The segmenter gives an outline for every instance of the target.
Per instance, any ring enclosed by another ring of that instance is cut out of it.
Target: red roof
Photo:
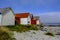
[[[14,16],[16,17],[25,18],[29,16],[31,14],[27,13],[18,13]]]

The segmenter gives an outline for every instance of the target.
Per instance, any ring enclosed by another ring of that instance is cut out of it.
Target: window
[[[1,13],[0,12],[0,14],[1,14]]]
[[[30,23],[30,21],[27,22]]]

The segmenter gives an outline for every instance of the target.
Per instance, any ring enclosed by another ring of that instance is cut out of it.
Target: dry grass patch
[[[9,32],[9,29],[4,27],[0,27],[0,40],[13,40],[12,38],[12,34],[13,33]]]

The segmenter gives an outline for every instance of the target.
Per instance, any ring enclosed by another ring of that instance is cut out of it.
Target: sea
[[[60,23],[45,23],[42,25],[47,26],[60,26]]]

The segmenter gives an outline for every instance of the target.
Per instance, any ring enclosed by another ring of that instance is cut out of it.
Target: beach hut
[[[29,25],[31,25],[31,17],[32,19],[33,15],[29,13],[16,13],[15,18],[15,23],[18,24]]]
[[[11,25],[15,25],[15,17],[14,13],[10,7],[6,7],[8,8],[0,8],[0,26],[4,26]]]
[[[28,25],[26,24],[33,25],[40,25],[40,17],[38,16],[33,16],[32,14],[28,13],[16,13],[15,16],[15,23],[17,24],[21,24]]]
[[[36,25],[40,25],[40,17],[38,16],[34,16],[34,18]]]

